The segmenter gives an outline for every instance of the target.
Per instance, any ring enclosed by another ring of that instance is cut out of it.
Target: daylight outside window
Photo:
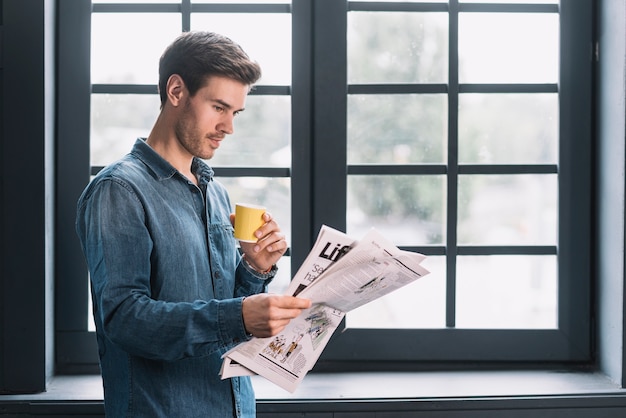
[[[559,236],[559,55],[560,17],[557,2],[526,0],[523,8],[514,1],[455,2],[461,11],[452,17],[446,1],[378,1],[376,7],[368,7],[368,2],[347,2],[346,25],[346,137],[327,152],[346,151],[346,196],[327,196],[345,201],[345,231],[358,240],[373,226],[401,248],[428,254],[424,265],[432,273],[403,289],[348,313],[344,326],[349,330],[525,329],[554,330],[559,326],[559,260],[556,254]],[[299,111],[291,94],[297,73],[293,73],[293,39],[301,35],[299,27],[292,27],[290,1],[191,1],[191,13],[181,20],[181,12],[125,12],[121,1],[93,1],[121,10],[92,13],[91,70],[91,159],[92,173],[127,153],[137,137],[147,136],[159,110],[158,94],[148,86],[156,86],[158,58],[163,49],[181,30],[208,29],[226,34],[242,45],[263,67],[263,78],[247,99],[246,110],[236,119],[235,132],[210,162],[230,192],[232,201],[252,200],[267,206],[279,220],[290,242],[311,225],[293,225],[293,212],[303,210],[293,198],[294,188],[308,181],[293,178],[293,119]],[[280,273],[269,290],[283,292],[293,272],[289,255],[280,264]],[[124,92],[106,90],[115,85],[131,86]],[[150,6],[160,1],[132,1]]]

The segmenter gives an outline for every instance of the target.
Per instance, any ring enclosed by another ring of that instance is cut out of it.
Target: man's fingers
[[[281,296],[281,300],[279,302],[281,308],[292,309],[296,309],[301,310],[310,308],[312,302],[308,299],[290,296]]]
[[[243,304],[243,311],[244,323],[248,331],[257,337],[274,335],[281,331],[292,319],[300,315],[304,309],[308,309],[311,305],[311,301],[307,299],[284,295],[260,294],[246,297]]]

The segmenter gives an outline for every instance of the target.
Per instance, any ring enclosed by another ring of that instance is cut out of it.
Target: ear
[[[168,99],[173,106],[177,107],[181,101],[185,93],[186,89],[185,84],[182,78],[177,74],[172,74],[169,78],[166,85],[166,94]]]

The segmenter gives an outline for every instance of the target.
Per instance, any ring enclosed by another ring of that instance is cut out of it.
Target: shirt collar
[[[146,143],[146,138],[138,138],[135,143],[131,152],[152,170],[155,176],[158,180],[162,180],[170,178],[178,172],[171,164],[164,159],[153,149]],[[208,181],[212,180],[214,173],[213,169],[201,159],[194,157],[192,161],[191,171],[199,181],[203,180]]]

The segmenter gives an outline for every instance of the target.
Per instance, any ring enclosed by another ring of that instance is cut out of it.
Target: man
[[[207,32],[191,32],[180,35],[164,52],[159,62],[159,87],[161,111],[147,139],[138,139],[130,153],[98,174],[84,191],[78,202],[76,227],[89,268],[107,417],[246,417],[255,415],[255,398],[249,377],[220,380],[221,355],[231,347],[254,336],[267,337],[275,335],[311,304],[306,299],[264,293],[276,272],[276,263],[288,247],[278,225],[270,214],[265,214],[265,224],[256,231],[257,243],[240,243],[241,256],[233,236],[233,216],[227,191],[213,176],[213,170],[201,159],[211,159],[226,135],[233,133],[233,117],[244,110],[247,93],[260,76],[260,69],[239,46],[226,37]]]

